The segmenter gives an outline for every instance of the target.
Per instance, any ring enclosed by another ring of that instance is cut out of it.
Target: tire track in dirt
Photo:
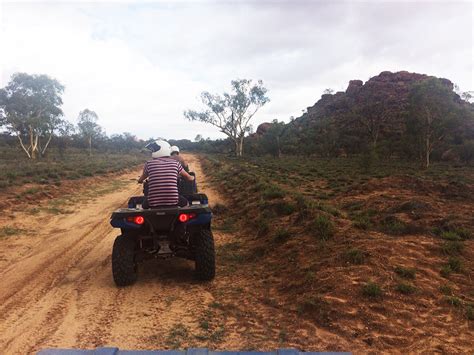
[[[140,264],[138,280],[133,286],[118,289],[114,284],[111,273],[111,252],[114,239],[120,232],[108,226],[110,213],[132,195],[138,194],[140,190],[136,183],[130,182],[117,191],[103,196],[78,207],[74,214],[50,218],[45,224],[42,216],[17,216],[19,222],[29,223],[41,233],[33,239],[21,235],[15,244],[19,250],[8,256],[11,265],[0,271],[2,286],[0,293],[0,349],[7,354],[33,353],[46,347],[91,348],[102,346],[116,346],[122,349],[148,349],[198,347],[237,349],[248,348],[274,348],[279,346],[280,323],[288,322],[288,314],[274,306],[266,305],[257,294],[266,291],[257,289],[250,273],[244,279],[241,273],[234,274],[230,266],[218,259],[216,280],[209,283],[197,283],[193,277],[194,266],[191,261],[180,259],[150,260]],[[308,323],[298,321],[295,326],[302,339],[308,339],[319,346],[338,342],[338,338]],[[207,180],[197,156],[186,156],[196,174],[200,191],[206,193],[213,204],[224,202]],[[214,234],[217,249],[235,240],[235,235],[218,231]],[[6,240],[0,240],[0,260],[6,252],[2,245],[12,245]],[[120,177],[122,179],[136,177],[135,173]],[[286,344],[298,348],[302,344]]]
[[[76,300],[82,289],[87,289],[87,284],[97,268],[97,262],[101,261],[100,266],[107,267],[103,261],[110,255],[109,244],[113,237],[108,221],[110,211],[122,204],[132,191],[138,192],[137,186],[130,183],[126,190],[112,193],[100,199],[99,203],[88,203],[72,215],[49,218],[46,224],[41,219],[46,217],[33,218],[29,216],[23,217],[30,219],[31,225],[40,231],[33,241],[25,238],[25,244],[29,243],[30,251],[22,254],[8,267],[0,272],[3,286],[0,291],[0,347],[7,353],[28,353],[36,350],[58,331],[73,311],[77,314]],[[101,253],[107,252],[99,258],[94,252],[101,243],[104,244]],[[44,242],[37,242],[40,237]],[[15,220],[21,220],[21,216]]]

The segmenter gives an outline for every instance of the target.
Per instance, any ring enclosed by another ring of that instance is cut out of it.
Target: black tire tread
[[[196,232],[196,239],[195,262],[195,271],[197,279],[204,281],[208,281],[212,280],[215,276],[215,252],[214,241],[213,236],[211,231],[207,229],[202,229],[198,232]]]
[[[114,281],[117,286],[127,286],[133,284],[137,279],[137,267],[134,258],[135,241],[131,238],[123,235],[121,235],[116,238],[113,246],[112,259],[112,272]]]

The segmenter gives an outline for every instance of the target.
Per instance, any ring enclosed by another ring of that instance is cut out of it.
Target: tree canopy
[[[63,113],[61,109],[62,101],[61,95],[65,87],[56,80],[51,78],[46,75],[32,75],[24,73],[17,73],[12,76],[11,80],[6,87],[0,90],[0,124],[16,136],[23,150],[29,158],[35,159],[38,153],[44,154],[55,131],[58,130],[63,122],[62,117]]]
[[[102,128],[100,126],[97,122],[98,120],[98,116],[95,112],[88,109],[85,109],[79,113],[78,120],[78,128],[80,135],[88,141],[89,149],[89,154],[92,154],[92,140],[101,137],[103,134]]]
[[[251,80],[245,79],[231,80],[231,91],[222,95],[206,92],[202,92],[201,97],[201,101],[207,109],[200,111],[190,110],[184,111],[184,116],[191,121],[198,121],[210,124],[218,128],[232,140],[235,146],[235,152],[237,156],[242,156],[244,137],[246,133],[250,132],[250,122],[258,110],[270,100],[266,95],[267,89],[263,86],[263,82],[260,80],[254,85]]]

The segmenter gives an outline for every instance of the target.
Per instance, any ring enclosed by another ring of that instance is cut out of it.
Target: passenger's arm
[[[180,175],[188,181],[194,181],[195,179],[195,177],[189,174],[183,169],[182,169],[180,173]]]
[[[144,169],[142,173],[142,174],[138,180],[138,183],[142,183],[148,176],[147,172],[146,171],[146,167],[144,167]]]

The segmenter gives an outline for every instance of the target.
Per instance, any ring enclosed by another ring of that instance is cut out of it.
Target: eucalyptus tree
[[[77,123],[79,133],[87,142],[89,150],[89,155],[92,155],[92,141],[101,137],[104,135],[103,131],[100,125],[97,123],[98,119],[98,115],[93,110],[85,109],[79,113],[78,120],[78,125]]]
[[[55,132],[61,127],[64,122],[62,118],[63,113],[61,108],[62,102],[61,96],[64,90],[64,86],[54,79],[46,75],[32,75],[25,73],[15,73],[6,87],[0,90],[0,125],[16,136],[22,149],[30,159],[36,159],[38,155],[44,155]]]
[[[238,156],[243,156],[243,149],[244,137],[251,129],[250,122],[260,108],[270,101],[266,95],[267,89],[263,86],[263,82],[260,79],[255,85],[251,80],[245,79],[231,80],[231,89],[229,93],[217,94],[212,94],[208,92],[202,92],[201,100],[206,109],[200,111],[188,110],[184,112],[184,116],[191,121],[199,121],[213,125],[230,138],[234,145],[235,154]]]

